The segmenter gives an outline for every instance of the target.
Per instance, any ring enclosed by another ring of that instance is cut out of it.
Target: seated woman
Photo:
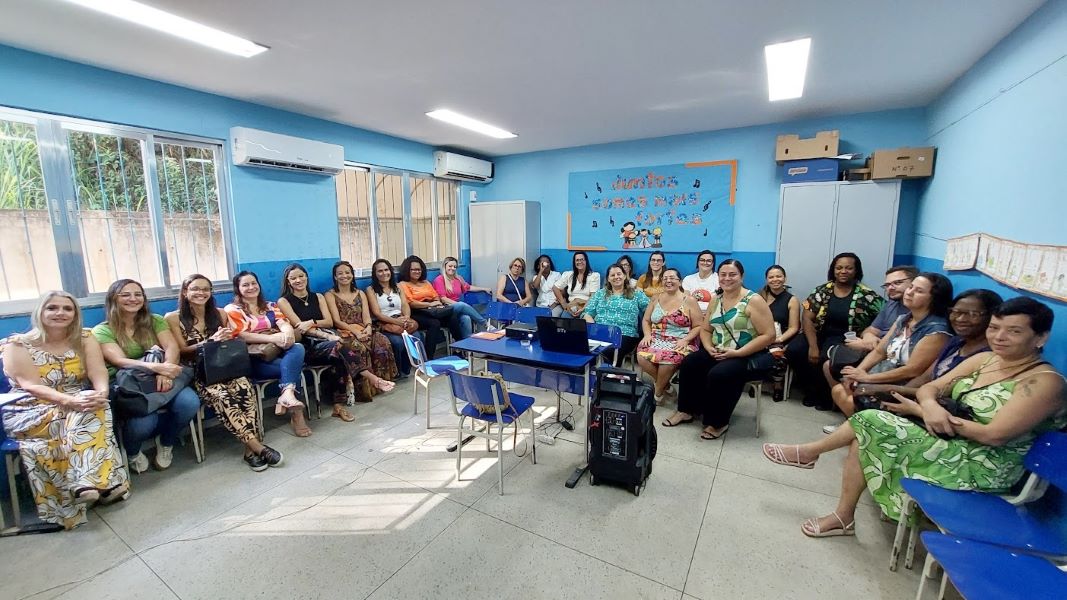
[[[949,489],[1005,493],[1024,475],[1023,458],[1038,434],[1067,426],[1067,404],[1064,397],[1064,377],[1041,358],[1041,349],[1047,342],[1053,321],[1052,310],[1034,299],[1022,297],[1003,302],[994,312],[986,334],[992,352],[972,355],[946,374],[919,388],[916,401],[896,394],[897,403],[884,403],[885,410],[867,410],[856,413],[834,433],[816,442],[794,446],[763,444],[763,453],[771,462],[812,469],[822,453],[848,447],[842,479],[842,491],[836,510],[823,517],[808,519],[801,528],[810,538],[855,534],[855,508],[866,486],[881,509],[891,520],[899,520],[905,496],[899,481],[904,477],[918,478]],[[967,418],[952,415],[941,402],[951,403],[972,414]]]
[[[700,334],[702,348],[686,357],[680,364],[678,402],[678,410],[662,423],[664,427],[669,427],[693,421],[695,415],[703,415],[703,430],[699,437],[706,440],[718,439],[727,432],[732,414],[739,400],[746,382],[763,378],[773,362],[765,348],[774,340],[773,320],[764,298],[743,286],[743,265],[737,260],[727,259],[719,266],[718,275],[723,294],[713,299]]]
[[[409,305],[397,287],[391,263],[384,259],[378,259],[372,265],[373,280],[371,285],[366,288],[365,293],[370,313],[380,333],[384,335],[391,345],[395,363],[402,379],[409,376],[411,367],[402,336],[403,331],[422,338],[423,333],[418,331],[419,325],[411,316]],[[335,283],[341,274],[335,265]]]
[[[256,406],[257,398],[248,377],[240,377],[227,381],[206,385],[197,377],[193,382],[193,387],[199,397],[212,407],[224,427],[245,446],[244,459],[252,470],[258,472],[273,466],[280,466],[283,461],[282,453],[258,441],[258,412]],[[224,341],[232,339],[233,335],[226,313],[217,307],[212,294],[212,283],[202,274],[193,274],[183,281],[178,300],[178,310],[168,313],[164,317],[179,348],[183,364],[192,367],[196,362],[198,349],[209,341]]]
[[[858,396],[878,394],[887,394],[895,392],[913,399],[922,385],[940,377],[974,354],[990,351],[986,338],[986,331],[993,313],[1003,301],[999,295],[987,289],[972,289],[959,294],[954,300],[948,312],[949,323],[955,335],[950,339],[931,366],[921,375],[902,385],[861,383],[856,386],[854,393]]]
[[[392,382],[399,374],[390,342],[386,336],[374,330],[366,295],[355,286],[354,268],[348,261],[338,261],[332,268],[333,287],[325,294],[325,302],[331,322],[345,340],[345,345],[355,350],[367,367],[360,373],[361,379],[375,390],[386,392],[391,391],[396,386]],[[368,398],[373,390],[367,390]]]
[[[430,360],[434,357],[437,345],[443,340],[442,328],[447,327],[455,340],[465,339],[473,333],[473,325],[469,316],[459,314],[441,301],[440,297],[426,278],[427,269],[423,260],[417,256],[413,255],[406,258],[400,266],[398,287],[410,306],[412,318],[418,323],[425,336],[426,351]]]
[[[662,277],[664,291],[652,300],[644,313],[642,321],[645,335],[637,349],[638,362],[641,369],[655,380],[655,400],[658,406],[664,403],[666,396],[672,396],[670,381],[684,358],[697,349],[695,340],[699,336],[703,315],[695,298],[682,292],[680,271],[673,268],[666,268]]]
[[[501,275],[498,280],[494,299],[501,302],[518,304],[520,306],[528,306],[531,300],[525,277],[526,265],[523,258],[517,256],[510,264],[508,272]]]
[[[719,286],[715,266],[716,258],[714,253],[710,250],[702,250],[698,255],[696,265],[697,271],[685,277],[682,282],[682,290],[696,299],[702,311],[706,312],[716,290]]]
[[[607,275],[608,286],[597,291],[586,304],[583,315],[587,322],[618,326],[622,333],[622,342],[615,355],[615,366],[620,366],[623,359],[635,349],[639,340],[637,325],[649,302],[647,296],[631,288],[621,266],[614,264],[608,268]]]
[[[562,275],[555,270],[552,259],[547,255],[540,255],[535,261],[535,267],[536,273],[529,285],[531,293],[534,298],[534,306],[550,309],[553,317],[559,317],[563,310],[552,288]]]
[[[622,254],[615,264],[622,266],[630,283],[631,287],[637,290],[637,279],[633,277],[634,269],[633,259],[627,254]]]
[[[4,374],[11,380],[13,392],[26,392],[30,397],[12,403],[2,414],[4,430],[18,443],[20,455],[40,520],[70,529],[85,523],[88,506],[97,501],[105,504],[129,498],[128,475],[115,439],[108,399],[108,375],[99,345],[82,327],[80,308],[72,295],[61,291],[45,292],[31,316],[31,328],[27,333],[13,336],[3,348]]]
[[[637,287],[651,299],[663,291],[662,281],[661,280],[665,267],[665,256],[663,252],[655,251],[650,254],[646,271],[637,281]]]
[[[441,272],[433,281],[434,290],[438,293],[440,301],[446,306],[450,306],[455,314],[468,316],[473,326],[483,328],[487,325],[487,321],[480,313],[467,303],[462,301],[462,297],[467,291],[484,292],[490,293],[489,289],[468,284],[461,276],[457,274],[458,259],[450,256],[443,260]]]
[[[105,297],[105,321],[95,326],[92,332],[100,346],[112,376],[120,369],[131,368],[155,374],[157,392],[172,392],[176,381],[182,374],[179,346],[162,316],[151,313],[143,288],[138,282],[128,279],[120,279],[110,286]],[[149,469],[149,462],[141,449],[143,442],[158,436],[154,465],[159,471],[170,467],[173,457],[173,447],[179,440],[180,432],[188,427],[200,408],[201,402],[194,389],[179,380],[179,384],[184,386],[160,409],[144,416],[120,415],[123,444],[129,458],[129,468],[137,474]],[[163,349],[164,362],[145,361],[146,355],[155,345]]]
[[[359,384],[360,398],[370,400],[370,391],[363,388],[364,381],[373,388],[382,391],[390,391],[394,385],[391,381],[381,378],[371,370],[370,351],[362,341],[350,336],[344,340],[338,331],[330,330],[336,325],[324,296],[309,290],[307,272],[299,263],[290,264],[283,272],[281,294],[278,300],[278,307],[293,326],[305,351],[305,364],[330,367],[324,372],[322,382],[333,405],[332,416],[347,422],[354,421],[354,417],[346,408],[345,404],[354,404],[356,399],[355,386]],[[384,352],[391,355],[387,345]]]
[[[275,409],[275,414],[280,415],[289,412],[293,431],[297,437],[309,437],[312,432],[304,417],[303,404],[296,396],[296,388],[304,367],[305,347],[296,343],[295,330],[275,303],[266,301],[263,296],[258,278],[252,271],[240,271],[233,279],[234,299],[223,309],[228,317],[230,326],[235,336],[249,344],[273,343],[282,351],[278,357],[268,361],[252,355],[252,372],[255,380],[279,379],[280,394]]]
[[[831,393],[836,405],[847,417],[856,412],[852,389],[858,384],[905,383],[927,371],[948,341],[951,335],[946,317],[952,294],[952,284],[945,276],[934,273],[923,273],[914,279],[905,292],[902,300],[909,313],[900,316],[874,350],[866,355],[858,366],[842,368],[843,382],[834,386]]]
[[[802,320],[802,335],[795,338],[796,342],[787,346],[787,358],[796,373],[797,381],[805,390],[804,406],[814,406],[818,410],[832,410],[834,405],[830,397],[830,384],[823,372],[823,365],[828,359],[828,348],[844,343],[846,332],[852,332],[859,336],[873,321],[882,307],[883,299],[872,289],[862,283],[863,275],[862,263],[856,254],[847,252],[836,255],[831,262],[827,275],[828,281],[814,289],[805,302]]]
[[[601,287],[600,277],[599,273],[590,271],[587,253],[580,251],[573,254],[572,261],[572,270],[565,272],[553,286],[554,293],[563,310],[561,314],[567,318],[579,318],[591,296]]]
[[[772,399],[776,402],[784,401],[784,380],[787,363],[785,357],[786,348],[800,330],[800,302],[787,290],[785,269],[779,265],[773,265],[765,271],[765,285],[759,293],[767,302],[774,320],[776,337],[769,349],[775,361],[771,374],[773,384]]]

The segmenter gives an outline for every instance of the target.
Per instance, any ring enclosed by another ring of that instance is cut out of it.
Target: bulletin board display
[[[731,252],[737,175],[737,160],[727,160],[596,171],[574,172],[569,174],[567,241],[569,250],[694,251],[705,248],[720,252]]]
[[[1067,301],[1067,246],[1031,244],[1001,238],[984,233],[949,240],[946,252],[946,265],[951,262],[962,265],[970,261],[973,268],[1006,285],[1032,292],[1062,301]],[[972,242],[975,237],[978,243]]]

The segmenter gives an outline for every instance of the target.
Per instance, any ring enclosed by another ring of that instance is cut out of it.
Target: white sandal
[[[824,531],[820,527],[818,517],[812,517],[805,521],[802,526],[802,532],[809,537],[818,538],[840,536],[855,536],[855,521],[846,524],[835,511],[830,514],[840,523],[841,527]]]
[[[780,444],[765,443],[762,447],[763,454],[769,460],[777,464],[796,467],[803,469],[813,469],[817,460],[804,463],[800,462],[799,451],[799,446],[794,446],[796,449],[796,460],[788,460],[785,455],[784,446]]]

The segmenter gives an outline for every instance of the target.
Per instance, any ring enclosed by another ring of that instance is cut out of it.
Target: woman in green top
[[[587,322],[620,327],[623,338],[622,343],[615,356],[615,366],[619,366],[623,358],[633,352],[640,340],[637,327],[641,317],[650,302],[648,296],[632,287],[623,267],[617,263],[610,266],[607,271],[608,286],[595,292],[586,305],[582,314]]]
[[[100,345],[111,376],[120,368],[133,368],[155,373],[157,391],[168,392],[181,372],[179,347],[163,316],[151,313],[142,285],[132,279],[120,279],[110,286],[105,298],[106,321],[93,328],[92,333]],[[173,447],[178,440],[179,432],[188,425],[200,407],[200,399],[192,388],[186,387],[178,392],[172,400],[155,412],[144,416],[127,416],[122,424],[123,444],[128,456],[131,470],[139,474],[149,468],[149,461],[141,450],[142,442],[158,435],[155,468],[162,470],[171,466]],[[164,362],[148,362],[142,359],[156,345],[164,351]]]
[[[762,453],[775,463],[811,469],[823,452],[849,447],[842,478],[842,493],[835,512],[805,521],[801,529],[806,536],[821,537],[855,534],[854,513],[865,486],[887,516],[899,520],[905,495],[899,481],[904,477],[916,478],[950,489],[1005,493],[1024,475],[1023,458],[1039,433],[1065,427],[1067,416],[1063,376],[1041,359],[1041,349],[1047,342],[1054,318],[1050,308],[1032,298],[1018,297],[996,307],[985,335],[992,351],[972,355],[944,375],[918,389],[915,401],[894,393],[899,403],[883,403],[884,410],[866,410],[855,414],[832,434],[815,442],[796,446],[765,444]],[[951,416],[937,399],[948,394],[961,406],[972,410],[973,420]]]
[[[720,438],[729,429],[729,422],[746,382],[763,378],[774,363],[766,349],[774,339],[774,321],[766,301],[756,293],[743,286],[744,267],[738,260],[728,259],[720,264],[718,274],[721,292],[710,302],[700,337],[702,347],[682,360],[679,371],[678,410],[661,424],[666,427],[692,422],[696,415],[703,415],[703,430],[700,435],[701,439],[710,440]]]

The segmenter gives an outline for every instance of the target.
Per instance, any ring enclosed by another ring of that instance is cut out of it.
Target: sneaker
[[[263,471],[267,469],[268,465],[264,459],[258,454],[249,454],[244,456],[244,461],[248,464],[252,471],[257,472]]]
[[[154,461],[155,468],[159,470],[165,470],[171,466],[173,457],[173,447],[160,444],[157,443],[157,450]]]
[[[831,434],[835,432],[838,428],[840,426],[836,425],[827,425],[822,427],[822,430],[824,434]]]
[[[129,459],[129,469],[134,473],[140,474],[146,471],[151,467],[148,459],[142,452],[138,452],[137,454]]]
[[[271,467],[277,467],[281,465],[284,458],[282,453],[268,446],[264,445],[263,450],[261,450],[258,456],[263,460],[265,464]]]

